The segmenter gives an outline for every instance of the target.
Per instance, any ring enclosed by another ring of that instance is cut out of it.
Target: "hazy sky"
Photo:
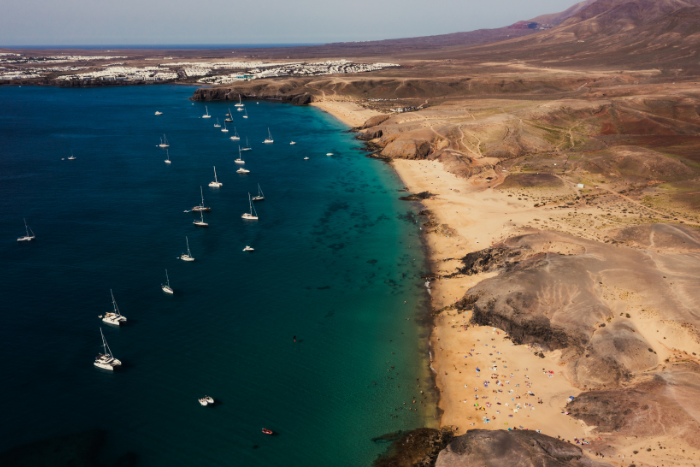
[[[299,43],[317,43],[421,36],[504,26],[519,20],[529,19],[542,14],[565,10],[578,0],[263,0],[0,0],[0,45],[85,45]]]

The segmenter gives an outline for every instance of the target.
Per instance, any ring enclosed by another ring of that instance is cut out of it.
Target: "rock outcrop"
[[[307,105],[313,102],[314,98],[311,94],[306,93],[298,94],[285,94],[276,89],[265,90],[265,89],[252,90],[248,89],[242,90],[231,87],[215,87],[213,88],[203,88],[197,89],[191,99],[194,101],[215,101],[220,100],[237,101],[240,97],[245,100],[271,100],[291,103],[295,105]]]
[[[465,434],[456,438],[439,454],[435,467],[454,467],[477,466],[502,467],[589,467],[607,465],[594,462],[585,457],[581,449],[577,446],[533,431],[477,430],[470,430]]]

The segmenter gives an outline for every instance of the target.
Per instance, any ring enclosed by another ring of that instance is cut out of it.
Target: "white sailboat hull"
[[[20,237],[16,240],[19,242],[24,242],[31,241],[36,237],[32,236],[22,236],[24,237]]]
[[[192,212],[207,212],[211,211],[211,207],[196,206],[191,209]]]
[[[252,198],[253,201],[264,201],[265,198],[262,196],[257,196]]]
[[[188,255],[183,254],[180,259],[184,261],[191,262],[195,260],[196,259]]]
[[[275,141],[271,139],[267,139],[262,142],[265,144],[270,144],[274,142]]]
[[[171,162],[172,161],[168,160],[163,161],[167,164],[171,164]]]
[[[250,247],[251,246],[247,246],[242,250],[245,252],[250,251],[254,251],[254,248]]]
[[[173,289],[166,285],[162,285],[162,290],[166,293],[170,294],[174,294],[174,293]]]
[[[249,213],[245,213],[241,216],[243,219],[252,220],[258,220],[258,217],[253,215]]]
[[[155,114],[157,116],[162,115],[163,113],[159,111],[156,111]]]
[[[241,159],[237,159],[236,158],[235,163],[240,164],[245,164],[245,161]]]
[[[236,136],[233,136],[229,139],[236,141],[240,140],[240,137]]]
[[[241,168],[236,171],[236,172],[242,174],[246,174],[250,172],[251,171]]]
[[[209,187],[218,188],[222,187],[223,185],[224,184],[220,182],[216,182],[212,181],[214,182],[210,182]]]
[[[121,323],[125,323],[127,320],[125,317],[117,315],[113,313],[107,313],[102,320],[104,322],[108,324],[119,326]]]
[[[169,148],[169,144],[159,144],[159,147],[162,148]]]

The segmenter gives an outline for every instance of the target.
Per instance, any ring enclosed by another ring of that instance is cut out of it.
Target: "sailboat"
[[[102,320],[104,322],[110,324],[119,326],[121,323],[125,323],[127,320],[127,318],[121,315],[115,300],[112,290],[110,288],[110,292],[112,299],[113,307],[114,311],[111,313],[106,313]]]
[[[246,136],[246,145],[240,150],[245,151],[249,151],[253,149],[249,146],[249,144],[248,139]]]
[[[69,160],[73,160],[77,159],[74,155],[72,151],[71,154],[72,155],[67,158]]]
[[[191,254],[188,241],[188,238],[186,237],[187,250],[187,254],[182,254],[180,258],[180,259],[184,261],[191,262],[195,260],[195,259]]]
[[[250,213],[245,213],[240,216],[244,219],[251,220],[258,220],[257,212],[255,210],[252,204],[251,196],[248,192],[249,195]]]
[[[202,227],[207,227],[210,225],[204,221],[203,218],[203,214],[204,213],[200,212],[200,220],[194,220],[193,223],[195,226]]]
[[[205,106],[205,115],[204,115],[201,117],[206,119],[210,118],[212,117],[208,114],[208,108],[209,107]]]
[[[217,128],[221,128],[221,124],[219,122],[218,117],[217,120],[216,124],[214,124],[214,127]]]
[[[113,371],[115,367],[122,365],[121,361],[115,358],[114,358],[103,334],[100,327],[100,332],[102,337],[103,345],[103,353],[99,353],[94,362],[95,366],[102,369]]]
[[[161,137],[161,141],[159,145],[160,148],[168,148],[169,146],[169,144],[166,137],[165,138],[165,133],[162,139]]]
[[[161,284],[161,287],[163,291],[169,294],[174,294],[174,290],[173,290],[170,285],[167,270],[167,269],[165,270],[166,276],[166,284]]]
[[[244,103],[243,105],[242,102],[241,96],[239,93],[239,103],[235,104],[235,107],[244,107]]]
[[[169,159],[169,151],[170,150],[166,149],[166,157],[167,157],[165,161],[166,164],[171,164],[171,161]]]
[[[268,138],[263,141],[263,143],[268,144],[270,144],[274,142],[274,141],[271,136],[271,134],[269,128],[268,129]]]
[[[245,113],[243,117],[243,118],[247,119],[248,118],[247,109],[245,109]]]
[[[26,219],[23,219],[25,224],[25,229],[26,235],[18,238],[17,240],[18,242],[31,241],[35,239],[35,236],[32,230],[27,226]],[[31,236],[29,233],[31,230]]]
[[[261,189],[259,183],[258,186],[258,195],[252,198],[253,201],[264,201],[265,199],[264,194]]]
[[[240,138],[237,132],[236,127],[234,127],[234,136],[231,136],[230,139],[235,141],[240,140]]]
[[[229,131],[226,127],[226,123],[224,123],[224,128],[221,129],[222,132],[229,132]]]
[[[200,185],[200,189],[201,199],[202,200],[201,205],[193,207],[190,211],[199,212],[207,212],[211,211],[211,207],[206,207],[204,206],[203,197],[202,187]]]
[[[233,122],[232,115],[232,114],[229,107],[229,113],[228,111],[227,118],[226,117],[225,122]]]
[[[223,186],[223,183],[219,182],[217,176],[216,171],[214,166],[215,181],[210,182],[209,187],[219,188]]]
[[[238,157],[235,161],[235,163],[241,164],[245,164],[245,162],[242,158],[241,153],[241,148],[239,144],[239,159]]]

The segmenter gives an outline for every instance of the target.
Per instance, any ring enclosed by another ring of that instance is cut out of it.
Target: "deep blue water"
[[[230,104],[208,103],[211,119],[201,119],[205,104],[189,102],[194,88],[175,86],[74,89],[0,87],[0,314],[0,370],[4,379],[0,387],[0,451],[34,441],[96,428],[107,430],[106,461],[133,450],[142,465],[368,466],[387,446],[372,442],[372,437],[421,426],[434,415],[430,408],[408,411],[413,396],[430,385],[421,350],[420,328],[414,323],[425,295],[419,279],[423,261],[417,226],[403,216],[412,206],[398,200],[400,183],[389,166],[366,157],[342,123],[315,108],[248,101],[248,121],[234,110],[235,127],[254,149],[244,155],[250,175],[235,174],[238,144],[213,126]],[[113,374],[95,368],[91,362],[101,349],[100,326],[123,368]],[[129,323],[118,329],[102,323],[97,316],[111,310],[110,288]],[[196,229],[188,209],[199,203],[199,185],[212,212],[204,215],[211,228]],[[256,206],[260,221],[243,221],[239,216],[248,209],[248,192],[254,193],[259,182],[267,199]],[[24,233],[23,216],[38,237],[34,243],[17,243],[16,238]],[[164,163],[165,150],[155,147],[164,132],[170,141],[170,167]],[[187,235],[195,262],[187,263],[175,259],[184,249]],[[206,393],[219,401],[214,407],[201,407],[196,400]],[[160,291],[167,267],[175,296]],[[224,188],[210,189],[214,164]],[[262,145],[269,126],[276,143]],[[278,436],[262,435],[262,426],[277,431]],[[255,247],[255,253],[242,253],[246,244]],[[78,160],[62,160],[73,152]]]

